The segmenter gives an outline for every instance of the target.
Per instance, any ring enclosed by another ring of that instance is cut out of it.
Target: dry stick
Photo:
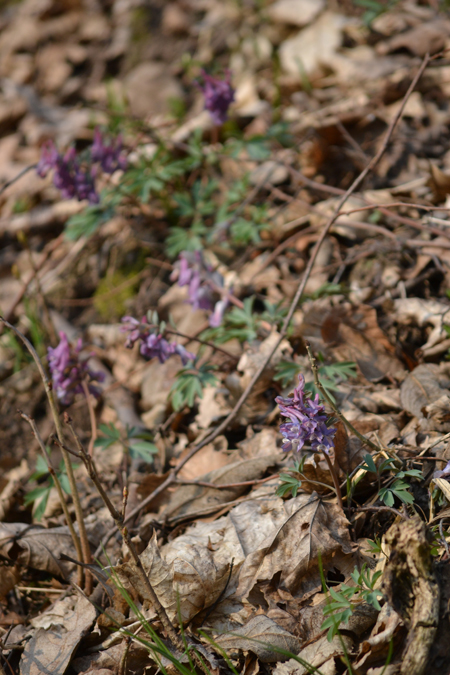
[[[105,490],[101,481],[98,476],[95,464],[92,458],[85,450],[73,426],[69,416],[66,412],[64,418],[71,432],[78,451],[78,455],[83,462],[87,472],[94,484],[105,505],[109,511],[135,563],[137,572],[141,582],[145,587],[151,602],[167,634],[175,646],[183,652],[185,648],[183,641],[176,631],[168,616],[166,611],[155,592],[151,583],[145,571],[135,546],[131,539],[128,529],[124,524],[124,519],[123,514],[116,509]],[[127,496],[127,491],[125,491],[123,497],[123,511],[126,504]]]
[[[26,167],[18,173],[15,177],[3,184],[0,188],[0,195],[10,186],[20,179],[22,177],[31,170],[36,168],[38,164],[33,164]]]
[[[58,439],[61,446],[62,453],[70,487],[79,529],[80,536],[74,539],[74,543],[79,561],[88,564],[91,562],[91,553],[77,487],[69,454],[64,446],[64,439],[62,427],[56,402],[53,393],[52,387],[37,353],[28,339],[14,326],[0,316],[0,321],[16,335],[24,344],[32,356],[36,364],[43,383],[48,400],[55,425]],[[86,582],[89,586],[91,582],[86,574]]]
[[[426,54],[416,75],[413,79],[404,97],[400,108],[388,127],[383,141],[377,153],[341,197],[332,215],[325,225],[321,235],[312,250],[310,259],[292,302],[280,332],[279,338],[272,349],[267,355],[254,375],[243,393],[226,419],[190,451],[177,465],[170,473],[166,480],[142,501],[140,505],[131,511],[126,518],[125,522],[132,520],[136,515],[169,486],[174,483],[178,473],[185,464],[203,447],[214,440],[217,436],[221,434],[235,418],[247,399],[254,386],[266,368],[287,333],[288,328],[295,311],[303,295],[305,287],[310,275],[320,249],[332,225],[339,216],[342,206],[363,181],[368,174],[377,164],[386,150],[391,137],[409,98],[429,62],[430,56]],[[96,555],[100,555],[102,548],[113,535],[116,529],[113,529],[105,536],[100,546],[97,550]],[[316,185],[323,189],[323,185]]]
[[[28,422],[37,441],[40,447],[49,472],[52,477],[59,495],[60,503],[66,519],[70,533],[74,542],[77,538],[77,536],[71,519],[60,481],[51,463],[50,458],[46,451],[44,443],[36,425],[35,421],[26,414],[19,410],[18,412],[24,420]],[[78,583],[80,586],[83,582],[83,567],[77,566]]]

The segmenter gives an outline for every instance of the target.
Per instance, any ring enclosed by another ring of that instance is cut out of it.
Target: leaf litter
[[[448,82],[448,10],[437,3],[310,2],[293,0],[259,3],[207,2],[93,3],[25,0],[6,4],[0,15],[1,270],[0,305],[3,317],[29,338],[47,368],[47,347],[57,353],[60,330],[84,360],[60,381],[72,427],[96,464],[105,492],[117,511],[123,543],[66,426],[63,439],[72,451],[79,504],[67,483],[40,379],[18,336],[5,328],[0,338],[0,561],[0,668],[10,673],[231,673],[403,673],[448,673],[447,581],[449,500],[449,314],[448,216],[450,185]],[[283,453],[276,396],[289,397],[300,373],[306,379],[305,390],[324,399],[335,434],[331,452]],[[123,317],[137,317],[143,348],[129,352],[119,325]],[[45,147],[56,177],[41,179],[33,169]],[[202,256],[202,278],[182,267],[183,253]],[[20,420],[17,409],[35,420],[43,442]],[[98,376],[88,402],[83,392],[92,372]],[[68,511],[64,516],[56,488],[59,475]],[[177,264],[186,279],[178,284],[172,271]],[[316,380],[307,346],[317,358]],[[379,161],[361,173],[375,155]]]

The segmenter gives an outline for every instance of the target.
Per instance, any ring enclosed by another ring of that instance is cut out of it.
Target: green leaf
[[[158,448],[152,443],[145,441],[139,441],[131,444],[129,448],[130,452],[130,456],[134,459],[134,458],[139,457],[147,461],[152,461],[153,455],[158,454]]]
[[[364,455],[364,457],[365,463],[360,468],[368,472],[377,473],[377,468],[374,461],[372,456],[368,453]]]
[[[71,493],[71,488],[69,480],[67,475],[64,471],[64,473],[59,473],[58,478],[62,488],[66,494],[70,495]]]
[[[284,361],[282,360],[276,364],[275,369],[275,374],[273,378],[274,381],[280,381],[283,388],[287,387],[290,383],[294,382],[295,379],[301,370],[301,366],[296,363],[292,361]]]

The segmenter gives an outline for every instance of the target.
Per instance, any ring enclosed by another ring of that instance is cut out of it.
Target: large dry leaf
[[[293,594],[305,592],[317,584],[318,568],[318,559],[319,553],[325,568],[337,553],[351,553],[351,542],[348,530],[348,521],[336,505],[323,501],[315,494],[311,495],[301,494],[294,499],[285,502],[286,517],[281,527],[273,534],[269,534],[262,546],[247,557],[241,569],[238,595],[246,596],[258,582],[271,580],[277,573],[281,573],[280,584]]]
[[[209,488],[197,485],[186,485],[179,489],[174,495],[163,513],[163,517],[169,520],[175,517],[188,516],[214,506],[224,504],[237,498],[248,490],[248,486],[241,486],[219,489]],[[220,485],[240,483],[261,478],[268,469],[276,464],[280,459],[281,453],[273,455],[258,457],[229,464],[199,477],[199,480]]]
[[[92,604],[82,596],[71,596],[57,601],[51,608],[37,617],[32,622],[37,629],[31,639],[27,642],[21,659],[20,668],[21,675],[63,675],[69,664],[72,656],[82,637],[89,629],[95,619],[96,611]]]
[[[446,432],[450,430],[450,393],[448,387],[450,380],[443,375],[439,367],[435,364],[422,364],[417,367],[406,377],[401,386],[400,392],[401,402],[405,410],[417,417],[423,430],[432,430]]]
[[[73,564],[59,560],[60,553],[64,553],[72,558],[76,558],[76,553],[68,527],[64,526],[48,529],[35,525],[28,525],[21,523],[0,523],[0,552],[12,560],[22,565],[47,572],[55,576],[68,579],[73,568]]]
[[[160,601],[166,609],[171,620],[178,623],[178,605],[183,626],[187,624],[194,616],[217,600],[224,589],[228,578],[229,564],[218,567],[215,563],[212,553],[203,543],[198,544],[194,541],[191,543],[185,542],[178,555],[175,550],[172,557],[162,558],[154,536],[141,556],[141,561],[153,587]],[[130,582],[140,597],[150,602],[147,590],[137,574],[135,565],[130,562],[116,567],[116,572],[123,583]]]
[[[242,602],[257,582],[267,582],[280,572],[278,585],[297,595],[321,584],[317,558],[320,551],[325,569],[345,562],[352,549],[346,520],[335,505],[321,501],[317,495],[302,494],[294,499],[285,501],[275,495],[273,486],[265,485],[253,490],[251,498],[234,507],[228,515],[210,523],[197,522],[159,551],[155,536],[140,557],[156,593],[173,621],[178,622],[177,609],[179,605],[182,620],[184,624],[219,600],[207,623],[217,629],[233,629],[255,611]],[[129,562],[115,568],[125,587],[132,586],[140,598],[149,601],[147,591],[140,581],[133,563]],[[230,563],[233,559],[234,565],[230,576]]]
[[[294,654],[298,653],[300,646],[299,640],[268,617],[263,615],[257,615],[242,627],[230,633],[222,635],[216,639],[217,644],[229,655],[241,651],[250,651],[256,654],[261,661],[267,663],[287,660],[288,656],[276,650],[281,650]]]

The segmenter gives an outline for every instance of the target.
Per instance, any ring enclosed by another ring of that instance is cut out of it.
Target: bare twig
[[[149,495],[134,509],[127,515],[125,523],[131,520],[169,486],[174,483],[177,475],[183,466],[203,447],[220,435],[236,417],[262,374],[267,367],[286,334],[295,311],[304,293],[305,288],[320,249],[331,227],[338,217],[343,205],[378,163],[386,150],[396,126],[403,113],[406,104],[430,60],[428,53],[424,58],[404,97],[401,105],[386,131],[383,141],[377,153],[353,182],[344,194],[339,190],[333,188],[334,193],[341,195],[338,203],[323,229],[321,234],[312,251],[311,256],[282,326],[279,336],[271,351],[267,354],[239,399],[233,409],[221,424],[197,444],[191,450],[177,465],[169,474],[165,481]],[[103,546],[116,531],[112,530],[106,535],[97,551],[100,555]],[[305,183],[323,190],[324,186],[305,178]]]
[[[389,512],[395,514],[403,519],[408,520],[409,518],[403,513],[392,507],[386,506],[378,506],[380,507],[372,506],[367,506],[365,507],[355,507],[355,510],[360,511],[364,511],[385,512]]]
[[[0,187],[0,195],[9,187],[16,182],[25,175],[31,170],[36,168],[37,164],[33,164],[26,167],[19,172],[16,176],[5,183]]]

